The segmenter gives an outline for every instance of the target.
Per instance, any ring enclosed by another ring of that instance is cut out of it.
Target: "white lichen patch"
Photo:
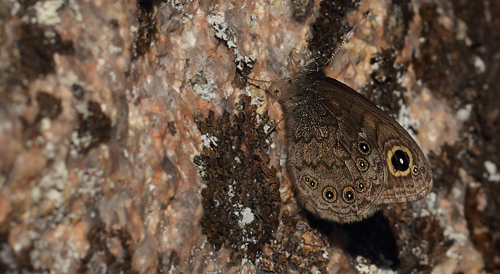
[[[99,193],[100,193],[102,189],[102,185],[104,181],[104,176],[103,178],[104,173],[102,170],[95,168],[90,168],[82,170],[75,169],[77,176],[81,183],[81,186],[78,191],[81,194],[90,194],[90,196],[95,197]]]
[[[40,1],[35,4],[34,7],[36,14],[36,19],[37,23],[44,25],[53,25],[57,24],[61,22],[61,18],[59,16],[57,12],[63,5],[65,1],[59,0],[52,0],[50,1],[46,1],[44,2]]]
[[[413,217],[418,217],[435,216],[437,212],[436,202],[437,200],[437,194],[433,192],[430,192],[425,198],[425,206],[427,206],[420,211],[420,216],[415,216]],[[413,214],[418,215],[418,211],[417,211]]]
[[[485,73],[486,69],[486,67],[485,63],[479,56],[475,56],[474,60],[474,64],[476,71],[478,74],[482,74]]]
[[[241,54],[237,47],[238,38],[234,34],[234,32],[230,29],[228,24],[221,15],[217,14],[211,14],[208,18],[208,23],[211,24],[215,32],[214,36],[226,42],[229,49],[234,48],[234,60],[237,64],[237,68],[242,71],[244,63],[247,67],[251,68],[253,67],[252,63],[256,60],[256,56],[253,54],[247,55]],[[258,27],[256,21],[257,17],[253,14],[251,23],[254,28]]]
[[[198,174],[203,178],[207,175],[206,174],[205,169],[206,169],[204,164],[201,160],[201,159],[198,161],[196,156],[194,155],[193,155],[189,158],[191,158],[191,163],[192,161],[195,165],[197,169]]]
[[[465,246],[468,240],[468,236],[464,233],[460,232],[456,232],[452,226],[446,226],[446,227],[443,234],[444,235],[446,239],[450,239],[454,241],[456,246]]]
[[[261,100],[259,96],[254,96],[253,98],[252,96],[251,105],[255,105],[255,106],[259,107],[261,103]]]
[[[40,130],[43,131],[49,131],[51,128],[51,119],[47,117],[43,118],[40,122]]]
[[[72,158],[77,158],[78,154],[81,149],[86,148],[91,144],[92,140],[92,135],[88,132],[86,132],[83,136],[79,136],[79,134],[77,131],[73,131],[71,137],[71,142],[72,146],[70,152],[70,156],[71,154]]]
[[[48,267],[44,259],[45,254],[49,248],[54,255],[53,258],[52,267],[58,270],[58,273],[74,273],[76,264],[77,261],[81,259],[78,252],[76,247],[73,242],[69,241],[57,241],[53,243],[49,243],[43,240],[34,240],[34,246],[33,250],[29,254],[32,265],[35,270],[41,270]]]
[[[397,122],[404,128],[405,128],[412,138],[416,140],[416,136],[413,134],[411,130],[409,131],[410,128],[416,129],[420,128],[420,124],[419,120],[410,117],[412,111],[410,107],[405,104],[401,99],[399,103],[401,106],[398,116]]]
[[[250,24],[251,28],[256,29],[258,26],[257,16],[254,13],[253,15],[252,13],[251,18]]]
[[[198,94],[201,98],[201,99],[206,101],[210,101],[217,98],[217,96],[215,92],[213,92],[214,90],[218,88],[218,87],[214,80],[210,78],[208,78],[207,80],[206,78],[206,83],[195,83],[193,86],[193,91]]]
[[[81,259],[74,243],[68,240],[63,244],[57,244],[57,252],[53,252],[55,261],[54,259],[53,268],[57,269],[63,273],[73,273],[75,270],[75,263]]]
[[[108,50],[110,54],[116,54],[121,53],[123,49],[120,47],[115,46],[113,45],[109,45]]]
[[[272,128],[272,127],[266,124],[265,124],[263,128],[264,132],[264,133],[268,134],[270,129]]]
[[[207,133],[208,134],[204,134],[200,137],[202,142],[205,147],[210,147],[212,146],[217,147],[217,142],[219,141],[217,137],[213,136],[212,136]]]
[[[242,229],[245,225],[249,224],[254,221],[255,217],[251,209],[247,207],[241,211],[241,218],[238,222],[238,224]]]
[[[0,133],[11,131],[13,129],[12,122],[3,116],[2,116],[0,120]]]
[[[472,104],[468,104],[463,108],[462,108],[457,111],[457,117],[459,120],[464,122],[470,118],[470,114],[473,106]]]
[[[256,60],[256,56],[252,54],[248,55],[242,55],[237,48],[234,51],[235,62],[238,63],[237,68],[241,70],[243,69],[243,64],[246,64],[247,67],[251,68],[253,67],[252,62],[254,62]]]
[[[77,0],[69,0],[69,4],[70,8],[74,11],[75,15],[75,20],[76,18],[77,22],[82,22],[83,18],[83,16],[81,12],[80,8],[76,1]]]
[[[41,179],[31,191],[31,197],[34,202],[41,203],[40,209],[46,213],[51,211],[55,208],[60,207],[70,195],[64,195],[64,192],[68,190],[66,187],[66,183],[68,178],[68,174],[65,162],[58,162],[54,163],[53,167],[52,172],[42,177]]]
[[[485,177],[487,177],[489,181],[494,182],[500,182],[500,174],[497,169],[497,167],[493,162],[489,161],[485,161],[484,164],[486,170],[488,174],[485,174]]]
[[[236,182],[232,182],[234,183],[230,185],[228,185],[228,190],[227,195],[229,198],[233,198],[235,194],[234,193],[234,189],[233,185],[236,185]],[[238,212],[236,212],[234,213],[238,215]]]
[[[356,270],[360,273],[367,274],[395,274],[398,272],[391,270],[393,269],[385,268],[380,268],[373,264],[368,265],[364,257],[359,256],[356,258],[356,262],[355,266]]]
[[[227,41],[229,40],[229,37],[227,33],[228,26],[227,22],[224,22],[224,18],[221,15],[217,14],[212,14],[210,15],[209,15],[207,20],[209,24],[211,24],[213,28],[215,31],[215,36],[220,39]]]
[[[176,9],[176,10],[181,12],[185,10],[184,4],[183,1],[177,0],[171,0],[166,2],[168,3],[166,4],[170,4],[172,8]]]

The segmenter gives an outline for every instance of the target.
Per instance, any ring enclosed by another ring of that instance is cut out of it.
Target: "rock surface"
[[[500,4],[494,1],[278,1],[100,1],[60,0],[32,1],[8,0],[0,2],[0,273],[444,273],[500,273],[500,89],[497,83],[500,73]],[[300,68],[300,60],[310,52],[330,55],[350,28],[368,8],[370,14],[326,69],[328,77],[336,78],[368,97],[408,129],[428,156],[434,172],[434,187],[430,195],[421,201],[384,207],[381,212],[363,222],[341,225],[311,218],[296,202],[285,167],[284,131],[281,108],[273,94],[273,83],[249,80],[244,77],[266,80],[286,79]]]

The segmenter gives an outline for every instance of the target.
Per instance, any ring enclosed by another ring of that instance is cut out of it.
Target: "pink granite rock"
[[[499,74],[500,5],[493,1],[255,1],[88,1],[72,0],[18,1],[0,2],[0,273],[264,273],[495,273],[500,271],[500,236],[499,232],[500,156],[500,93],[497,83]],[[375,102],[407,128],[429,157],[434,173],[434,187],[430,195],[419,202],[384,207],[381,213],[361,223],[342,225],[313,219],[296,203],[285,165],[285,135],[280,106],[273,95],[274,84],[246,79],[285,80],[300,69],[300,60],[310,52],[330,55],[346,32],[369,9],[370,14],[326,69],[326,74],[347,84]]]

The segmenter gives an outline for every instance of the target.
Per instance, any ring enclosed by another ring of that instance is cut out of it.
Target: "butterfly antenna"
[[[263,139],[265,140],[270,137],[271,134],[275,131],[278,124],[279,124],[284,120],[282,119],[280,120],[269,129],[267,134],[265,138]]]
[[[348,32],[347,32],[342,41],[341,45],[338,47],[327,61],[325,64],[325,66],[330,62],[345,44],[351,39],[354,34],[355,29],[357,28],[362,21],[366,18],[369,13],[369,10],[367,10],[363,15],[361,19],[357,22],[355,26],[351,28],[352,29]]]

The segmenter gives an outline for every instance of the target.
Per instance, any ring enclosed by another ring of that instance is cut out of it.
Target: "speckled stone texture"
[[[500,53],[500,3],[496,1],[393,1],[385,0],[329,1],[297,0],[279,1],[159,1],[4,0],[0,2],[0,273],[500,273]],[[363,222],[341,225],[312,218],[296,203],[285,167],[284,126],[274,90],[300,69],[300,60],[312,52],[329,56],[349,29],[370,8],[370,14],[326,69],[328,77],[336,78],[367,96],[410,131],[427,155],[434,172],[434,188],[428,197],[416,203],[389,206]],[[281,82],[250,81],[247,77]]]

